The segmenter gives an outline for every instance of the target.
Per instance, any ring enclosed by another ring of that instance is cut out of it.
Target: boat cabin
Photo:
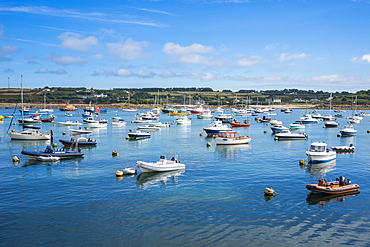
[[[315,142],[311,144],[309,151],[314,152],[323,152],[327,151],[327,145],[328,144],[319,142]]]

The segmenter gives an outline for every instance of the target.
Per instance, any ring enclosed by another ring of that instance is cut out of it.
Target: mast
[[[22,117],[22,124],[24,124],[24,109],[23,94],[23,84],[22,79],[23,81],[23,75],[21,75],[21,105],[22,109],[21,107],[22,111],[21,109]]]

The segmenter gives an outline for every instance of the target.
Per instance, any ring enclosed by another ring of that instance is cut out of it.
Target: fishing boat
[[[250,125],[251,124],[247,121],[249,120],[244,120],[244,122],[238,122],[238,121],[234,119],[235,120],[231,122],[227,122],[232,126],[230,127],[249,127]]]
[[[136,166],[143,172],[164,172],[169,171],[180,170],[185,169],[185,164],[181,163],[178,159],[178,155],[176,154],[171,153],[167,153],[166,156],[161,155],[159,161],[155,162],[150,162],[138,161],[136,162]]]
[[[222,124],[222,121],[216,120],[208,127],[207,127],[203,129],[208,135],[215,135],[219,133],[221,131],[231,131],[232,129],[227,126]]]
[[[78,129],[69,129],[70,132],[72,132],[72,134],[89,134],[93,133],[93,131],[88,129],[82,129],[81,127]]]
[[[66,121],[64,122],[59,122],[57,123],[61,126],[78,126],[83,124],[78,121]]]
[[[357,135],[357,130],[355,130],[353,125],[347,125],[342,129],[341,129],[340,133],[342,137],[350,136],[354,136]]]
[[[343,146],[335,146],[331,147],[331,149],[337,152],[353,152],[355,150],[355,146],[351,143],[351,144]]]
[[[220,131],[216,137],[215,139],[216,145],[232,145],[247,144],[251,141],[252,137],[246,136],[239,136],[237,131]]]
[[[83,153],[79,151],[67,150],[54,150],[49,144],[44,151],[26,151],[24,150],[20,153],[26,156],[27,158],[31,160],[32,159],[34,160],[39,158],[40,157],[58,157],[61,159],[73,158],[77,157],[81,157],[84,155]]]
[[[151,136],[151,134],[150,133],[139,130],[136,130],[136,132],[132,132],[128,133],[129,138],[132,139],[136,139],[134,140],[141,139],[150,138]]]
[[[275,134],[274,140],[304,140],[308,138],[308,136],[304,133],[298,132],[300,133],[293,133],[289,130],[283,130],[280,132]]]
[[[191,124],[191,118],[189,118],[186,116],[182,116],[178,118],[174,121],[179,125],[187,125]]]
[[[309,162],[313,163],[326,162],[336,159],[336,152],[334,151],[332,151],[327,148],[327,144],[323,142],[312,142],[308,151],[306,151],[306,154],[308,158]]]
[[[78,146],[90,146],[95,145],[97,144],[96,140],[90,139],[92,138],[80,137],[76,139],[72,137],[70,140],[64,140],[60,139],[59,141],[65,146],[73,146],[71,145]]]
[[[326,194],[341,194],[357,192],[360,188],[361,187],[357,184],[351,184],[350,180],[345,178],[344,176],[340,176],[340,177],[335,180],[337,181],[333,181],[327,182],[323,179],[320,179],[317,184],[310,184],[306,185],[307,189],[313,192],[318,192]]]

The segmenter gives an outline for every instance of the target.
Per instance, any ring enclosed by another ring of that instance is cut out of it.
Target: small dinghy
[[[347,179],[343,176],[340,176],[340,177],[335,180],[337,181],[326,182],[325,180],[321,179],[319,180],[317,184],[310,184],[306,185],[306,188],[311,191],[315,192],[319,192],[327,194],[341,194],[357,192],[359,190],[360,186],[357,184],[351,184],[349,179]]]
[[[185,164],[181,163],[178,159],[178,158],[177,154],[167,153],[166,156],[160,156],[160,160],[156,162],[151,162],[137,161],[136,166],[143,172],[161,172],[186,169],[185,168]]]
[[[116,172],[116,176],[131,175],[133,175],[137,173],[137,169],[133,168],[125,168],[122,170],[117,170]]]

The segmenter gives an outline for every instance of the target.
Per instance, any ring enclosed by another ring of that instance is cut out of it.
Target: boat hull
[[[40,152],[24,151],[20,152],[29,159],[31,160],[35,160],[39,158],[37,157],[58,157],[61,159],[66,159],[71,158],[82,157],[84,154],[81,152],[70,151],[64,152],[58,152],[58,151],[50,153]]]
[[[185,164],[178,163],[170,161],[166,160],[168,161],[162,162],[158,162],[154,163],[139,161],[136,164],[139,169],[143,172],[164,172],[168,171],[181,170],[185,169]]]
[[[73,145],[80,146],[90,146],[95,145],[98,143],[94,141],[81,142],[83,141],[80,142],[79,140],[79,142],[66,140],[60,140],[62,139],[58,140],[65,146],[69,146]]]
[[[249,137],[245,137],[247,138],[239,138],[241,139],[235,138],[216,138],[216,145],[235,145],[248,144],[251,140],[253,138]]]
[[[341,186],[332,186],[334,185],[328,186],[320,186],[317,184],[309,184],[305,187],[309,190],[314,192],[318,192],[328,194],[341,194],[357,192],[359,190],[360,186],[356,184],[352,184]]]

